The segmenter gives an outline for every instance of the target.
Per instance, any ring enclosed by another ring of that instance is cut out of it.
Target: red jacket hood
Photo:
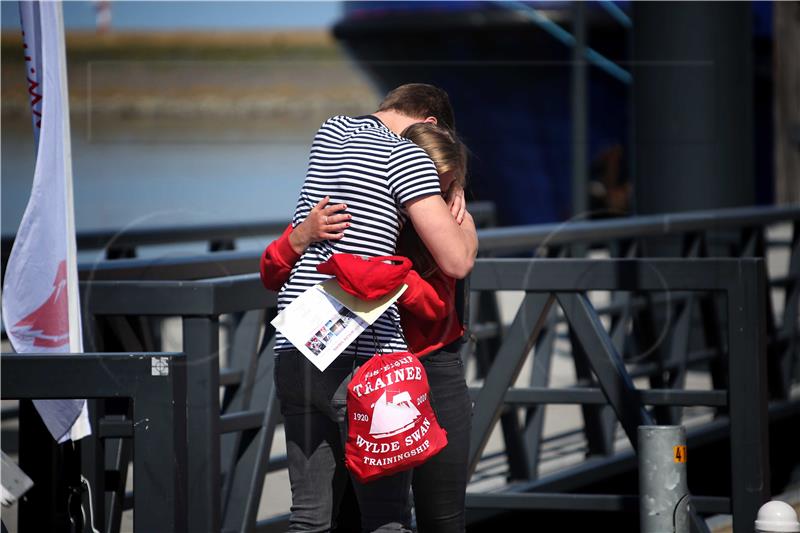
[[[344,291],[363,300],[372,300],[380,298],[393,291],[403,283],[412,266],[411,262],[408,258],[400,256],[384,256],[368,257],[352,254],[334,254],[330,259],[316,266],[320,273],[335,276],[339,284]]]

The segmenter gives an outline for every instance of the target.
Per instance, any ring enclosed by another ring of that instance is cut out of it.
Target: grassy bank
[[[326,31],[283,31],[279,32],[114,32],[102,35],[91,32],[69,32],[66,37],[67,58],[70,64],[98,60],[159,60],[163,59],[220,60],[311,59],[335,59],[341,57],[341,53],[330,33]],[[3,65],[23,62],[21,32],[3,31],[0,41]]]
[[[376,96],[370,83],[340,48],[328,32],[316,31],[293,32],[225,33],[208,32],[112,33],[104,36],[91,33],[70,33],[66,38],[71,109],[77,113],[120,117],[229,116],[296,116],[314,121],[331,114],[359,112],[376,103]],[[2,35],[2,111],[5,116],[25,115],[29,112],[20,34],[7,32]]]

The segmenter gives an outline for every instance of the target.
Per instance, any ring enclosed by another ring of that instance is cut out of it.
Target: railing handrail
[[[696,264],[710,266],[706,273],[698,273],[695,277],[675,280],[669,288],[663,285],[663,274],[683,267],[687,259],[673,258],[621,259],[484,259],[478,258],[470,277],[471,291],[496,290],[560,291],[575,292],[590,290],[633,290],[637,288],[651,290],[722,290],[726,285],[727,276],[736,276],[736,269],[743,263],[763,261],[762,259],[706,258],[692,259]],[[126,280],[86,281],[81,283],[82,303],[91,314],[121,314],[151,316],[183,314],[188,315],[212,315],[275,306],[276,294],[263,288],[259,274],[252,273],[225,277],[197,280],[156,280],[140,281]],[[613,282],[599,283],[598,279],[605,280],[615,277]]]
[[[591,243],[652,236],[668,236],[690,232],[759,226],[786,221],[800,221],[800,206],[782,207],[750,207],[643,216],[620,219],[584,221],[478,229],[479,253],[530,250],[539,245],[560,245],[574,243]],[[118,259],[79,264],[79,275],[83,280],[122,279],[200,279],[224,275],[232,275],[258,271],[259,250],[231,250],[181,257]]]
[[[254,250],[228,250],[196,255],[175,257],[140,258],[118,259],[78,263],[78,273],[80,280],[121,280],[125,279],[136,280],[145,279],[154,280],[203,279],[256,272],[259,268],[259,260],[261,252]]]
[[[188,281],[178,280],[134,281],[97,281],[80,283],[82,305],[91,314],[122,314],[148,316],[193,315],[201,316],[274,307],[277,301],[275,293],[264,289],[258,274],[244,274],[234,276]]]
[[[243,222],[227,222],[193,225],[169,225],[153,227],[142,227],[79,231],[76,236],[77,247],[81,250],[103,249],[110,245],[116,248],[191,242],[216,241],[260,236],[277,235],[281,234],[288,224],[288,218],[279,220],[266,220]],[[491,221],[495,215],[493,202],[469,202],[470,213],[478,220]],[[2,236],[2,249],[10,249],[16,236],[7,234]]]
[[[568,221],[553,223],[487,228],[479,230],[481,245],[484,250],[494,250],[552,243],[556,244],[652,235],[667,235],[687,231],[763,225],[784,220],[800,220],[800,205],[796,206],[742,207],[653,215],[645,215],[599,220]],[[208,224],[188,226],[164,226],[160,227],[107,230],[79,231],[76,237],[78,249],[101,249],[111,244],[116,247],[210,241],[280,234],[286,226],[287,221],[257,221],[251,222]],[[478,210],[488,217],[493,216],[493,207],[490,202],[475,202],[470,204],[470,210]],[[2,249],[9,250],[14,241],[15,235],[3,235],[2,240]]]
[[[581,243],[640,237],[673,235],[686,232],[759,226],[788,220],[800,221],[800,206],[784,206],[780,207],[756,207],[734,208],[655,215],[650,215],[604,220],[586,220],[524,226],[511,226],[485,229],[479,230],[480,252],[493,251],[514,250],[548,244],[558,244]]]

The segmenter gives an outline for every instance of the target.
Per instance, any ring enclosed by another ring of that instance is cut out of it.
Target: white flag
[[[83,352],[77,284],[77,273],[72,186],[71,148],[62,7],[60,2],[20,2],[28,82],[34,121],[34,131],[38,130],[37,156],[31,195],[18,230],[6,269],[2,305],[4,326],[10,341],[17,353],[67,352],[78,353]],[[59,442],[77,439],[90,434],[85,400],[34,400],[36,407],[54,438]]]

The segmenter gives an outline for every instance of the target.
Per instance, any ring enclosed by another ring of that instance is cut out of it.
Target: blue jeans
[[[346,408],[346,390],[354,369],[353,357],[344,356],[337,359],[322,373],[299,352],[294,350],[277,352],[274,378],[284,420],[288,466],[292,495],[292,503],[289,531],[326,532],[334,527],[339,505],[349,475],[344,463],[344,443],[347,435]],[[352,481],[361,512],[361,529],[365,532],[410,532],[410,494],[411,472],[409,471],[364,484]]]
[[[458,352],[441,350],[420,358],[429,379],[431,401],[439,423],[447,432],[448,444],[441,452],[413,470],[413,491],[418,533],[455,533],[465,531],[465,499],[470,441],[472,405],[465,380],[463,364]]]

